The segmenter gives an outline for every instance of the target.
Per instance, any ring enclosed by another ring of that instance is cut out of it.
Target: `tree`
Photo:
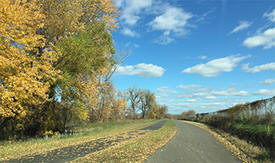
[[[106,25],[106,30],[111,31],[117,28],[117,22],[115,18],[117,17],[117,9],[114,4],[112,0],[69,0],[71,1],[65,0],[37,0],[40,5],[41,5],[42,9],[42,13],[46,16],[44,28],[39,31],[46,38],[47,42],[51,42],[55,44],[56,40],[62,39],[65,36],[72,35],[76,32],[80,30],[84,30],[88,28],[90,24],[102,23],[103,21]]]
[[[0,48],[0,84],[1,82],[0,91],[1,100],[0,107],[0,116],[5,117],[24,116],[29,113],[26,105],[38,105],[48,100],[48,96],[47,93],[50,82],[54,80],[55,72],[51,64],[53,60],[53,53],[47,49],[44,51],[42,56],[38,54],[36,47],[44,46],[45,42],[42,36],[36,33],[43,25],[44,16],[41,13],[35,1],[16,1],[4,0],[0,2],[0,26],[1,24],[0,33],[1,37]]]
[[[133,87],[131,88],[130,88],[127,90],[128,94],[128,99],[130,102],[131,111],[130,113],[131,117],[135,119],[137,118],[136,116],[136,112],[138,108],[139,103],[140,105],[141,97],[140,99],[141,94],[141,90],[137,88]]]
[[[181,119],[192,119],[196,117],[196,112],[193,110],[189,110],[185,112],[182,112],[181,115]]]
[[[145,117],[148,111],[154,109],[152,108],[156,106],[156,104],[155,95],[148,90],[143,90],[142,92],[141,90],[140,96],[140,100],[141,104],[140,109],[142,113],[142,118],[146,118]]]
[[[53,68],[52,63],[57,59],[57,55],[49,47],[44,49],[43,51],[39,51],[39,47],[46,47],[46,41],[43,36],[37,33],[43,26],[43,22],[45,21],[45,17],[42,13],[40,8],[35,0],[24,0],[20,1],[16,0],[1,0],[0,3],[0,70],[0,132],[4,134],[4,127],[9,120],[12,124],[9,128],[12,130],[19,126],[16,130],[21,130],[25,127],[21,124],[25,122],[35,113],[38,112],[41,105],[50,100],[48,92],[50,84],[54,82],[58,75],[58,71]],[[7,133],[13,133],[8,131],[7,131]]]
[[[58,80],[57,85],[62,90],[61,99],[61,103],[65,104],[68,110],[73,113],[81,120],[86,120],[88,117],[89,108],[95,111],[96,108],[101,109],[98,113],[98,118],[108,119],[110,113],[105,109],[108,101],[105,96],[108,96],[111,92],[110,83],[102,83],[100,80],[109,70],[115,63],[113,59],[113,43],[110,34],[106,29],[104,23],[99,24],[91,24],[86,31],[80,31],[73,35],[58,41],[55,47],[60,56],[58,60],[55,64],[57,69],[61,70],[62,79]],[[81,111],[77,110],[81,108]],[[101,117],[106,116],[107,118]]]
[[[160,118],[164,118],[166,115],[168,110],[168,106],[164,105],[160,105],[162,106],[159,106],[158,112],[156,113],[158,113],[158,117]]]
[[[114,97],[104,89],[110,89],[109,80],[112,74],[113,68],[115,64],[113,42],[111,36],[111,31],[117,27],[116,17],[117,10],[112,0],[46,0],[1,0],[0,5],[0,96],[0,129],[1,135],[8,127],[10,131],[22,131],[26,128],[31,128],[33,134],[37,133],[37,130],[62,130],[59,126],[63,126],[63,131],[66,127],[66,123],[71,120],[86,120],[90,114],[91,111],[98,107],[101,97]],[[105,100],[105,106],[111,106],[116,102]],[[119,100],[118,108],[122,108],[123,102]],[[106,116],[111,114],[109,109],[107,109]],[[10,126],[4,128],[8,123]]]
[[[125,117],[125,111],[127,107],[127,104],[124,98],[117,98],[119,99],[115,99],[113,102],[112,113],[112,118],[113,120],[124,119]]]
[[[45,37],[49,43],[54,44],[55,50],[60,56],[57,62],[54,63],[56,69],[61,71],[61,78],[51,85],[50,94],[57,99],[61,96],[61,102],[64,118],[64,127],[68,119],[79,121],[87,120],[91,115],[90,120],[107,120],[110,115],[110,108],[106,108],[112,104],[106,98],[111,97],[107,90],[110,89],[109,77],[111,77],[113,68],[115,64],[113,42],[111,36],[111,31],[115,29],[117,24],[115,19],[117,10],[111,0],[73,0],[69,1],[63,0],[58,1],[54,0],[45,1],[41,0],[43,14],[46,15],[45,27],[40,31]],[[45,109],[50,115],[51,112],[46,105]]]

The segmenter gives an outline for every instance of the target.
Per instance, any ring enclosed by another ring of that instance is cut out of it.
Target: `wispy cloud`
[[[175,88],[178,88],[184,91],[184,94],[182,94],[178,95],[178,98],[187,97],[195,98],[208,96],[209,94],[209,92],[211,92],[213,88],[209,87],[202,87],[201,85],[197,85],[194,84],[190,85],[179,85]]]
[[[262,16],[265,17],[270,21],[273,22],[275,22],[275,9],[272,9],[274,10],[269,13],[266,13]]]
[[[157,88],[157,93],[159,93],[164,94],[162,93],[167,94],[177,94],[177,91],[175,91],[166,86],[161,87]]]
[[[188,93],[188,96],[185,97],[193,97],[191,98],[198,97],[202,98],[215,99],[216,97],[217,96],[246,96],[250,94],[246,91],[240,90],[238,90],[235,88],[220,89],[218,90],[211,87],[205,87],[198,85],[178,85],[177,88],[183,89],[185,93]]]
[[[275,28],[270,28],[268,29],[262,33],[260,33],[254,36],[250,37],[249,37],[243,41],[243,45],[249,48],[258,47],[258,46],[262,46],[265,48],[263,49],[268,49],[274,47],[275,45]]]
[[[203,97],[208,100],[218,99],[216,98],[218,97],[211,95]]]
[[[208,58],[206,57],[208,56],[199,56],[198,58],[203,60]]]
[[[166,45],[171,43],[175,41],[174,39],[169,36],[165,35],[161,35],[160,37],[154,40],[154,43],[162,45]]]
[[[275,83],[275,79],[267,79],[262,82],[265,84],[271,84]]]
[[[196,19],[197,18],[195,21],[197,23],[202,22],[206,22],[209,17],[210,19],[210,13],[211,15],[214,11],[215,13],[216,8],[213,8],[209,10],[201,15],[195,15]]]
[[[165,69],[159,66],[151,64],[139,63],[141,64],[134,65],[122,66],[118,66],[116,72],[117,75],[127,75],[131,76],[136,75],[143,77],[160,77],[164,74],[165,70]]]
[[[133,31],[130,29],[126,27],[122,29],[122,34],[132,37],[138,37],[139,35],[134,31]]]
[[[250,94],[246,91],[240,91],[234,88],[227,88],[229,89],[224,89],[216,91],[212,91],[211,94],[215,96],[246,96]]]
[[[157,89],[157,93],[162,95],[157,97],[160,102],[168,104],[170,109],[175,109],[175,112],[180,113],[189,109],[193,109],[199,112],[204,112],[215,111],[227,108],[237,104],[241,104],[260,98],[256,96],[264,97],[273,96],[275,95],[275,89],[260,89],[256,91],[250,92],[245,90],[241,90],[232,87],[228,88],[220,89],[213,87],[198,85],[178,85],[176,91],[167,87],[161,87]]]
[[[197,102],[197,100],[195,99],[187,99],[184,101],[189,102]]]
[[[190,90],[189,89],[199,88],[202,86],[198,85],[192,84],[194,85],[179,85],[175,88],[186,89]]]
[[[254,95],[267,96],[274,96],[275,94],[275,89],[271,90],[265,89],[261,89],[258,91],[253,93]]]
[[[116,2],[117,6],[122,7],[121,16],[120,18],[123,22],[124,23],[131,26],[135,25],[139,20],[140,18],[139,14],[145,9],[152,6],[153,1],[151,0],[119,0],[117,1]]]
[[[187,30],[185,29],[187,28],[189,19],[190,19],[194,16],[191,13],[187,12],[180,8],[169,6],[167,6],[162,14],[158,16],[152,21],[149,24],[153,30],[156,30],[163,31],[163,35],[160,38],[160,44],[167,44],[172,42],[174,40],[170,37],[171,33],[173,33],[178,36],[182,36],[182,35],[186,34]]]
[[[225,72],[231,72],[238,64],[240,62],[245,59],[249,57],[250,56],[244,56],[240,57],[236,56],[228,56],[230,57],[226,57],[212,60],[204,64],[199,64],[192,67],[187,68],[182,71],[182,73],[198,74],[205,77],[214,77],[219,75],[220,73]]]
[[[260,72],[266,70],[275,70],[275,62],[271,62],[271,63],[264,64],[253,67],[249,67],[249,63],[243,65],[242,68],[243,70],[247,72],[252,73]]]
[[[116,7],[120,8],[124,2],[124,0],[116,0],[114,1],[116,5]]]
[[[183,9],[169,6],[169,7],[166,8],[165,12],[161,15],[156,17],[153,21],[149,23],[151,26],[153,30],[159,30],[164,31],[167,35],[171,32],[174,32],[178,34],[184,33],[185,29],[184,29],[188,23],[188,21],[191,17],[192,19],[192,14],[184,11]]]
[[[189,109],[193,109],[200,112],[209,111],[214,111],[227,108],[236,104],[248,102],[248,98],[253,94],[261,95],[266,96],[272,94],[271,90],[264,91],[260,90],[253,93],[244,90],[240,90],[236,88],[231,88],[219,89],[212,87],[197,85],[177,85],[178,90],[176,91],[172,90],[167,87],[161,87],[157,93],[163,93],[162,96],[158,96],[158,100],[164,103],[170,102],[168,104],[170,107],[178,110],[178,113],[185,111]],[[168,101],[173,101],[171,102]]]
[[[246,29],[250,27],[252,23],[247,21],[241,21],[239,25],[232,30],[229,34],[237,33],[238,32],[242,30]]]

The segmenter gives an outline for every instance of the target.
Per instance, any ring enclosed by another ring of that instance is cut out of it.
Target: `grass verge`
[[[230,134],[218,129],[210,127],[205,124],[199,123],[198,122],[184,121],[186,123],[194,125],[203,129],[207,131],[213,135],[218,140],[225,145],[227,149],[231,151],[235,156],[243,162],[246,163],[273,163],[270,159],[268,151],[265,148],[254,145],[251,144],[244,140],[240,139],[236,136]]]
[[[177,130],[176,124],[171,120],[167,120],[165,124],[161,129],[149,132],[143,135],[139,135],[136,139],[132,139],[111,147],[94,153],[89,154],[85,156],[72,161],[73,162],[109,162],[107,163],[114,162],[142,162],[164,145],[176,134]]]
[[[160,120],[139,120],[133,121],[128,120],[128,121],[113,122],[103,123],[95,123],[84,125],[80,127],[76,128],[77,133],[73,135],[64,135],[54,136],[50,138],[38,139],[30,139],[26,141],[10,142],[6,141],[0,142],[0,162],[6,160],[19,158],[23,156],[30,155],[43,154],[47,152],[52,150],[69,146],[74,145],[81,144],[102,137],[119,134],[121,133],[130,131],[146,127],[159,121]]]

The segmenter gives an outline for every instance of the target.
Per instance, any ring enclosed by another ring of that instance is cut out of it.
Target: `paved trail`
[[[100,150],[108,148],[120,142],[135,138],[136,136],[141,134],[145,134],[145,130],[157,130],[159,129],[165,124],[166,120],[161,121],[147,127],[140,129],[121,134],[114,137],[110,136],[105,137],[90,141],[82,144],[66,147],[63,148],[50,151],[48,153],[42,154],[25,156],[21,158],[8,160],[2,162],[13,163],[41,163],[39,162],[48,163],[63,163],[74,160],[75,159]]]
[[[167,144],[150,157],[145,163],[241,163],[241,161],[237,160],[229,151],[208,132],[197,127],[180,121],[175,121],[178,127],[178,132],[174,138]]]

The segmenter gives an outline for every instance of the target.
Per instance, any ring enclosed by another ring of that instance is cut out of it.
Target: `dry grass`
[[[167,143],[176,133],[177,132],[177,128],[175,124],[172,120],[168,120],[164,126],[160,129],[155,131],[149,132],[148,132],[144,135],[139,135],[137,138],[126,141],[123,142],[117,145],[111,147],[104,150],[89,154],[85,156],[72,161],[73,162],[109,162],[107,163],[116,162],[142,162],[148,158],[148,157],[154,153],[161,147]]]
[[[225,145],[227,149],[231,151],[235,156],[245,163],[272,163],[272,161],[270,160],[268,151],[264,148],[257,146],[251,144],[244,140],[242,140],[237,137],[225,132],[221,130],[212,128],[206,125],[201,123],[188,121],[183,121],[186,123],[194,125],[203,129],[207,131],[213,135],[218,140]]]
[[[114,135],[138,129],[145,127],[157,122],[159,122],[155,120],[140,120],[136,121],[127,121],[116,123],[107,123],[109,124],[104,123],[88,125],[84,127],[79,128],[80,133],[73,135],[65,135],[55,136],[50,138],[38,139],[31,139],[27,141],[11,142],[1,142],[0,147],[0,162],[4,160],[19,158],[28,155],[43,154],[49,151],[60,148],[67,147],[67,146],[81,144],[98,138],[107,136]]]

